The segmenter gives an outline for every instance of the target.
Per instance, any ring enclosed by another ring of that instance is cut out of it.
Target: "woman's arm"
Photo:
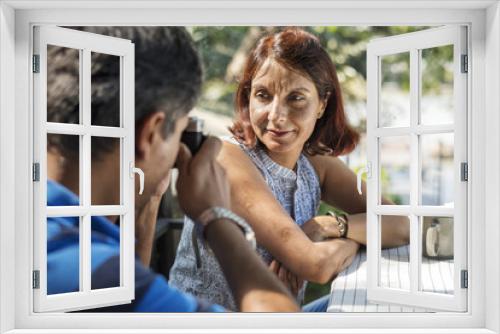
[[[362,196],[357,191],[357,178],[353,171],[348,168],[340,159],[334,157],[317,155],[309,158],[314,167],[318,173],[320,180],[322,192],[322,200],[331,205],[348,213],[349,224],[347,237],[360,243],[366,245],[366,184],[362,181]],[[400,246],[409,243],[409,222],[406,217],[396,216],[384,216],[382,222],[383,229],[382,240],[382,245],[384,248]],[[392,202],[382,197],[382,204],[393,204]],[[336,219],[332,217],[327,218],[322,219],[330,219],[334,224]]]
[[[282,264],[301,278],[316,282],[325,283],[341,271],[343,267],[356,251],[358,246],[355,242],[343,240],[331,240],[315,243],[310,240],[282,207],[271,192],[262,176],[248,156],[236,145],[225,142],[218,158],[219,162],[224,166],[231,186],[231,206],[234,211],[243,217],[252,225],[259,243],[266,249]]]
[[[220,218],[210,223],[204,230],[204,234],[222,269],[240,310],[244,312],[295,312],[300,310],[285,288],[268,269],[252,248],[244,236],[240,228],[230,220]],[[181,145],[177,159],[177,165],[179,169],[179,176],[177,182],[177,187],[179,203],[184,212],[193,220],[200,216],[206,209],[216,207],[228,208],[230,204],[230,195],[229,184],[226,178],[224,170],[215,160],[221,145],[219,140],[209,137],[205,141],[198,153],[193,158],[185,144]]]

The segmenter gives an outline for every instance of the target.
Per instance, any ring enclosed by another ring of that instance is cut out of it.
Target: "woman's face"
[[[325,101],[320,101],[317,90],[312,80],[298,72],[293,71],[274,61],[268,60],[259,69],[252,81],[249,103],[250,122],[257,137],[267,148],[272,153],[287,153],[296,154],[302,151],[304,145],[312,133],[317,119],[322,116],[325,105]]]

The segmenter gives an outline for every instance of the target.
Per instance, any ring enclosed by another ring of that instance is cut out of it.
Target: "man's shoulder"
[[[96,310],[102,312],[221,312],[225,310],[221,307],[201,300],[188,293],[183,292],[170,285],[164,277],[156,273],[149,268],[145,267],[140,261],[136,259],[135,266],[135,299],[129,304],[120,305]],[[100,288],[111,287],[119,285],[119,277],[112,274],[119,271],[119,258],[115,256],[111,258],[92,274],[92,280],[96,282],[95,288]]]

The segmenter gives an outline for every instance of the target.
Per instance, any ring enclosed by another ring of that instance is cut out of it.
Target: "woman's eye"
[[[255,93],[255,96],[259,98],[260,99],[268,99],[269,97],[269,96],[266,92],[262,91],[259,91]]]
[[[305,100],[304,96],[300,95],[291,95],[289,98],[290,101],[295,102],[299,101],[303,101]]]

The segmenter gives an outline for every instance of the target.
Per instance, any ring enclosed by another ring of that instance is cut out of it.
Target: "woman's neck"
[[[268,156],[275,162],[278,164],[291,170],[295,170],[296,165],[301,153],[299,150],[295,152],[286,151],[288,152],[277,152],[267,151]]]

